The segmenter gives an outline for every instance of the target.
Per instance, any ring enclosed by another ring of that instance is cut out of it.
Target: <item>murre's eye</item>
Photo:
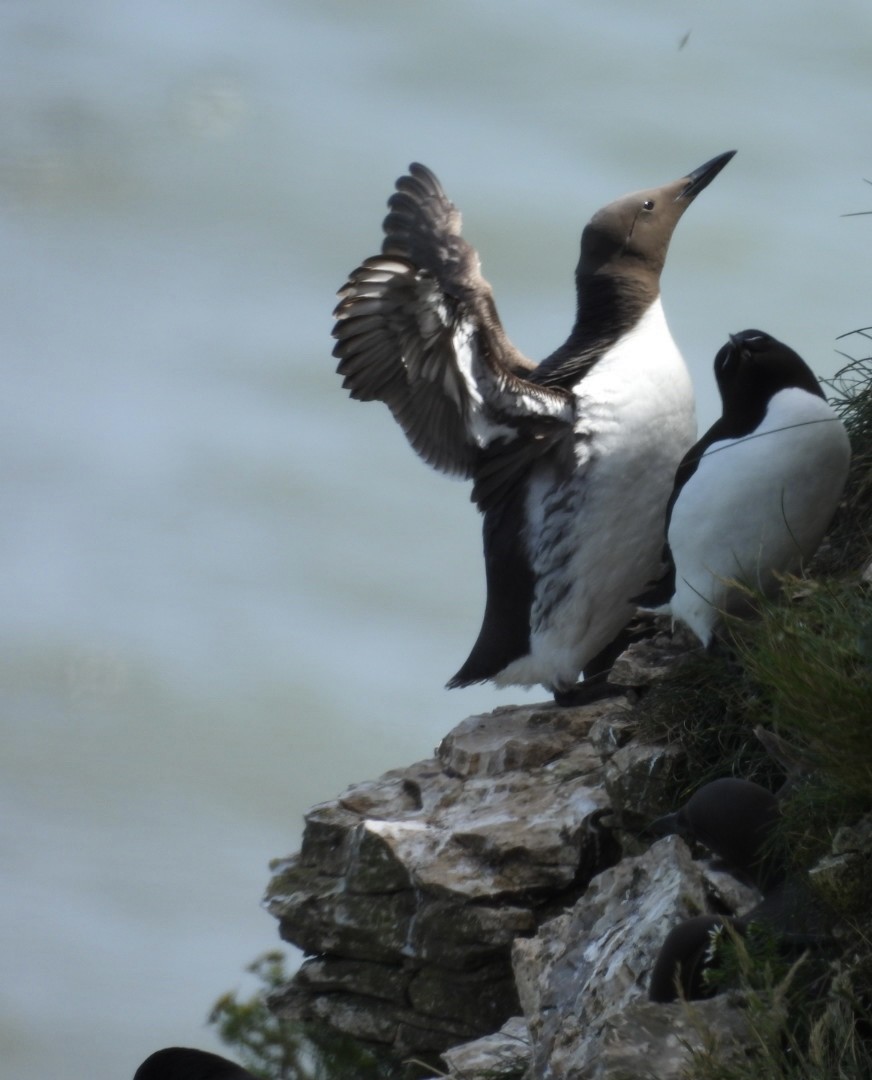
[[[653,200],[647,198],[642,205],[642,209],[646,211],[650,211],[654,209],[655,204]]]

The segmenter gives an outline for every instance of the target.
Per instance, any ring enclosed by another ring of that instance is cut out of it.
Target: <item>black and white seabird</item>
[[[417,163],[397,182],[384,223],[383,254],[366,259],[340,291],[334,331],[338,370],[354,399],[385,401],[419,456],[439,470],[473,480],[472,498],[482,513],[487,594],[483,624],[471,654],[448,685],[454,687],[490,680],[500,685],[545,685],[560,703],[571,700],[580,672],[589,676],[607,664],[607,648],[634,615],[630,598],[658,573],[661,563],[663,511],[678,462],[696,435],[693,393],[687,369],[667,327],[660,300],[660,278],[672,233],[687,207],[733,157],[730,150],[674,182],[622,197],[596,213],[583,231],[576,275],[577,317],[567,341],[536,366],[508,341],[475,250],[461,237],[461,217],[430,170]]]
[[[689,627],[706,647],[711,643],[721,613],[743,607],[742,595],[735,582],[768,594],[777,588],[779,576],[795,571],[816,551],[838,505],[848,473],[851,449],[845,428],[826,400],[814,373],[796,352],[764,332],[751,329],[732,336],[716,355],[714,370],[723,405],[722,415],[680,462],[667,508],[666,527],[668,573],[656,586],[637,598],[644,606],[671,614]]]

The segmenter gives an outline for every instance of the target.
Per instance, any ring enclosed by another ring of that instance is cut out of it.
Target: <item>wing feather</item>
[[[430,170],[413,163],[408,174],[400,178],[389,201],[382,254],[365,259],[341,289],[335,313],[334,352],[345,389],[357,400],[381,400],[388,406],[413,448],[427,463],[444,472],[469,478],[485,462],[491,479],[476,484],[474,497],[482,508],[501,496],[561,435],[571,442],[573,415],[571,394],[561,388],[535,384],[523,376],[535,367],[510,344],[499,322],[490,287],[481,274],[477,252],[461,236],[461,217]],[[548,438],[536,432],[543,424]]]

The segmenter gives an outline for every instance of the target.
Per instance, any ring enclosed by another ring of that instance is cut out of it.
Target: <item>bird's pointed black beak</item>
[[[686,184],[677,197],[689,201],[696,197],[704,188],[708,186],[732,158],[736,154],[734,149],[717,156],[689,173],[686,178]]]
[[[647,835],[659,838],[675,834],[683,835],[683,822],[680,817],[680,812],[674,812],[650,822],[644,830]]]

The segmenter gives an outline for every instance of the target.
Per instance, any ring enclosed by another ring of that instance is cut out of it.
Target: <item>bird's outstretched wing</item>
[[[420,164],[412,164],[389,200],[382,254],[365,260],[340,291],[334,332],[338,370],[353,399],[385,401],[417,453],[430,465],[448,474],[478,478],[473,496],[482,510],[498,501],[530,464],[560,441],[571,439],[573,419],[572,396],[563,388],[539,386],[525,377],[535,366],[510,344],[499,321],[490,287],[481,274],[477,252],[461,236],[461,217],[432,172]]]

